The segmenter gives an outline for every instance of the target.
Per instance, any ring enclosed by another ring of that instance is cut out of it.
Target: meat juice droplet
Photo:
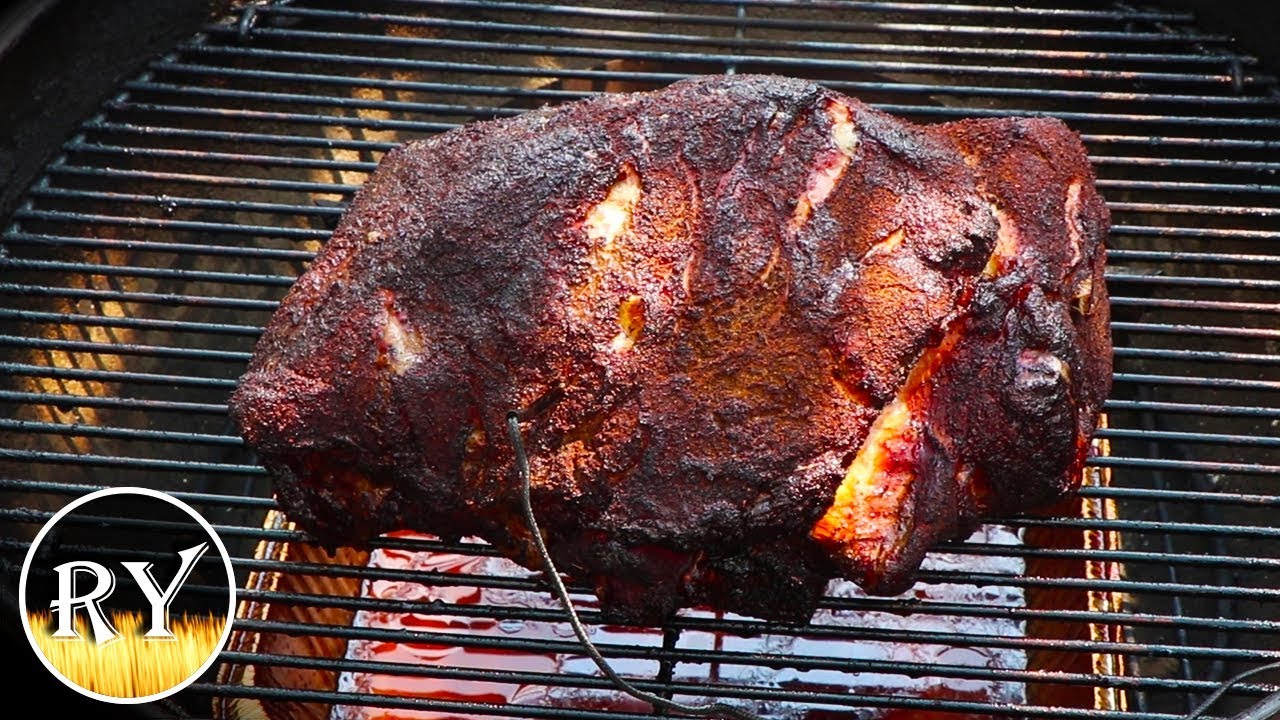
[[[407,599],[449,607],[477,606],[474,618],[464,613],[357,613],[356,626],[412,632],[452,633],[464,637],[563,643],[574,636],[568,624],[503,618],[504,611],[522,608],[559,609],[558,602],[547,593],[381,580],[363,584],[362,597]],[[729,683],[761,688],[842,693],[870,693],[980,702],[1024,702],[1025,689],[1018,683],[834,671],[815,671],[722,664],[699,665],[682,663],[675,666],[675,681]],[[1026,668],[1026,657],[1017,651],[833,639],[823,636],[762,635],[748,638],[720,632],[690,630],[682,634],[680,648],[734,652],[791,654],[821,657],[1017,669]],[[347,672],[341,676],[338,689],[379,695],[481,703],[534,705],[581,709],[647,712],[647,706],[617,690],[524,684],[497,680],[450,679]],[[353,640],[346,651],[350,659],[477,670],[600,676],[592,661],[580,652],[542,654],[522,650],[467,647],[450,644]],[[1024,631],[1009,620],[942,616],[898,615],[882,612],[819,610],[813,623],[861,628],[910,629],[1006,636]],[[443,553],[378,550],[371,555],[369,567],[483,576],[530,577],[533,573],[504,559]],[[856,711],[846,707],[814,707],[778,702],[749,708],[767,717],[812,720],[859,717],[963,719],[967,716],[886,710]],[[330,720],[459,720],[480,715],[340,706],[334,708]],[[592,641],[604,645],[660,647],[663,640],[660,630],[626,626],[591,626]],[[989,604],[993,589],[953,585],[917,586],[912,592],[929,600]],[[658,670],[656,662],[615,658],[611,663],[623,676],[653,678]],[[834,581],[828,591],[836,596],[861,597],[861,590],[848,581]],[[696,609],[683,612],[692,618],[741,620],[735,615]],[[988,572],[1008,572],[1009,558],[980,559]],[[1003,544],[1017,537],[1005,530],[985,540]],[[1014,589],[1000,588],[1004,600],[1021,603]],[[942,567],[956,560],[941,554],[928,561]],[[595,598],[574,598],[579,608],[592,608]],[[699,705],[705,698],[676,696],[676,700]],[[397,537],[433,539],[416,533],[400,532]]]

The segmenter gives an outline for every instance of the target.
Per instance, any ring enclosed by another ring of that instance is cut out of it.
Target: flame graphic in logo
[[[83,688],[108,696],[124,698],[144,697],[170,689],[190,676],[203,665],[218,646],[225,626],[225,620],[209,616],[185,616],[172,621],[173,640],[143,639],[147,626],[144,615],[136,613],[112,613],[111,622],[121,635],[118,641],[101,646],[95,644],[83,618],[78,623],[81,639],[69,640],[52,638],[53,626],[49,612],[30,613],[28,621],[34,637],[45,659],[65,677]]]

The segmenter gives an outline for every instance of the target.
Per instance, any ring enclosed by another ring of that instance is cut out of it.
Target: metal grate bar
[[[982,14],[1050,17],[1054,19],[1096,19],[1132,21],[1137,20],[1175,22],[1187,22],[1193,19],[1192,15],[1151,11],[1068,10],[1047,8],[909,3],[841,2],[807,2],[803,4],[753,1],[739,3],[722,0],[713,4],[728,4],[758,7],[793,7],[887,11],[907,11],[919,14],[942,13],[948,16]],[[725,25],[726,16],[563,5],[532,5],[520,3],[470,0],[398,0],[402,3],[434,8],[439,7],[496,10],[513,10],[529,14],[547,14],[602,18],[610,20],[648,20],[663,23]],[[827,23],[811,22],[793,18],[781,19],[753,17],[746,27],[800,29],[849,29],[852,25],[836,21]]]
[[[261,132],[244,132],[152,125],[140,125],[132,123],[111,121],[104,119],[93,119],[82,126],[86,132],[116,133],[133,135],[150,138],[178,138],[200,140],[224,141],[239,144],[267,144],[316,148],[333,150],[347,149],[367,151],[385,152],[395,147],[397,143],[381,142],[369,140],[333,138],[314,136],[284,135]]]
[[[1107,401],[1103,408],[1114,411],[1124,410],[1138,412],[1157,412],[1269,418],[1280,418],[1280,408],[1250,407],[1196,403],[1161,402],[1155,401],[1134,401],[1113,399]]]
[[[1188,648],[1165,644],[1134,644],[1088,641],[1069,641],[1032,638],[1011,638],[964,633],[916,632],[866,629],[859,632],[859,639],[896,641],[904,635],[916,641],[926,643],[1016,649],[1061,649],[1081,652],[1146,654],[1167,657],[1189,656],[1194,657],[1251,660],[1280,659],[1280,653],[1262,651],[1255,654],[1236,648]],[[426,644],[576,655],[581,647],[574,640],[554,641],[495,638],[457,633],[438,633],[423,630],[414,632],[415,641]],[[245,619],[235,622],[238,628],[252,631],[393,642],[403,640],[399,632],[372,628],[359,628],[267,620]],[[798,669],[840,668],[841,660],[821,657],[808,658],[792,654],[773,657],[738,652],[680,649],[669,656],[674,661],[714,662],[747,666],[772,662]],[[659,659],[668,655],[661,649],[601,643],[598,648],[609,658]],[[761,632],[761,623],[739,624],[721,620],[713,624],[723,632],[749,635]],[[819,626],[807,626],[805,631],[817,633],[824,629]]]
[[[991,522],[1020,527],[1055,527],[1088,530],[1145,531],[1159,533],[1182,533],[1202,535],[1222,534],[1243,537],[1272,537],[1271,529],[1254,526],[1221,525],[1187,522],[1131,520],[1127,519],[1107,520],[1082,519],[1072,517],[1051,519],[1028,517],[1007,517],[1003,518],[992,518]]]
[[[1143,275],[1108,271],[1107,276],[1108,282],[1192,287],[1213,288],[1274,290],[1280,289],[1280,280],[1249,278],[1228,278],[1195,276]]]
[[[1047,111],[1019,108],[988,109],[984,108],[926,107],[903,104],[879,103],[876,107],[887,112],[917,117],[934,117],[954,119],[983,117],[994,118],[1016,115],[1031,117],[1055,118],[1072,123],[1106,122],[1111,123],[1138,123],[1154,125],[1178,124],[1200,127],[1232,127],[1271,128],[1280,126],[1280,120],[1275,118],[1229,117],[1213,117],[1194,115],[1158,115],[1114,113],[1080,112],[1064,110]]]
[[[183,432],[77,424],[73,425],[59,423],[18,420],[0,418],[0,431],[24,433],[43,433],[82,437],[105,438],[151,442],[172,442],[180,445],[187,444],[215,445],[233,447],[243,447],[243,441],[239,436],[215,435],[205,433]],[[227,505],[233,497],[215,496],[217,504]],[[274,507],[274,502],[256,503],[252,507]],[[10,370],[5,366],[0,364],[0,370]],[[79,489],[78,494],[84,494],[87,490]],[[48,492],[48,488],[41,488],[41,492]],[[95,375],[91,378],[106,380]],[[26,543],[19,543],[25,549]],[[133,381],[133,377],[124,379]]]
[[[549,68],[498,64],[482,65],[455,60],[444,61],[396,56],[353,55],[328,52],[304,53],[280,49],[244,46],[197,44],[184,45],[183,50],[194,54],[268,59],[276,63],[291,60],[312,64],[319,60],[327,64],[342,63],[358,66],[445,72],[472,72],[489,75],[509,75],[602,80],[622,80],[660,84],[665,84],[689,77],[688,72],[615,71],[600,69]],[[1193,77],[1214,86],[1222,87],[1228,76],[1205,75]],[[523,94],[518,88],[498,91]],[[839,88],[842,81],[834,80],[833,86]],[[237,69],[226,69],[226,73],[234,74]],[[732,64],[722,59],[715,64]],[[939,86],[938,91],[945,91],[949,86]],[[878,67],[859,68],[876,71]],[[1076,72],[1064,70],[1059,74]],[[894,68],[879,68],[886,71]]]
[[[348,692],[337,692],[244,685],[230,686],[198,682],[189,686],[189,690],[225,697],[238,697],[289,702],[319,703],[350,706],[368,706],[393,709],[458,713],[463,712],[475,715],[507,717],[542,718],[572,720],[653,720],[651,715],[626,712],[579,710],[572,708],[550,708],[522,705],[517,706],[459,701],[450,701]]]
[[[507,98],[535,98],[542,101],[555,100],[571,101],[597,96],[601,92],[548,89],[533,90],[515,87],[413,81],[246,68],[225,68],[203,64],[185,64],[160,60],[147,66],[155,72],[261,81],[265,80],[312,85],[327,85],[348,88],[374,88],[410,92],[433,92]],[[920,83],[874,81],[834,80],[823,84],[852,93],[891,91],[909,95],[922,94],[934,96],[944,92],[957,95],[1067,100],[1099,100],[1117,102],[1153,102],[1157,103],[1242,106],[1270,106],[1274,101],[1267,97],[1251,95],[1157,94],[1087,90],[1036,89],[977,85],[949,85],[945,87]],[[138,80],[125,84],[130,89],[140,91],[178,92],[188,95],[204,95],[218,89]],[[329,101],[354,102],[353,98],[336,98],[328,96]],[[633,81],[644,79],[644,72],[626,78]],[[271,101],[288,101],[284,96],[272,94]],[[485,111],[507,111],[507,108],[484,108]],[[1009,51],[997,50],[998,55],[1007,56]],[[589,71],[583,71],[587,77],[595,76]]]
[[[122,408],[195,413],[226,414],[226,406],[222,404],[150,400],[133,398],[85,396],[0,390],[0,401],[16,402],[54,406],[72,407]]]
[[[1138,298],[1114,296],[1110,299],[1113,307],[1146,307],[1179,310],[1192,310],[1215,311],[1234,313],[1258,313],[1265,314],[1280,313],[1280,303],[1261,303],[1175,298]]]
[[[0,308],[0,318],[28,322],[48,322],[61,324],[160,330],[167,331],[257,337],[262,332],[259,326],[166,320],[132,317],[118,317],[103,315],[83,315],[24,310],[9,308]]]
[[[324,44],[369,44],[387,47],[431,47],[445,50],[578,57],[606,60],[622,59],[684,63],[755,65],[793,70],[832,70],[885,72],[911,72],[958,75],[1049,78],[1069,75],[1083,80],[1114,80],[1127,82],[1214,83],[1226,88],[1232,79],[1224,74],[1079,69],[1061,70],[1050,68],[984,64],[974,65],[897,61],[863,61],[846,59],[628,49],[615,47],[598,48],[576,45],[550,45],[399,36],[257,27],[253,32],[255,39],[290,41],[314,41]],[[1151,34],[1146,37],[1127,36],[1126,39],[1183,42],[1184,39],[1163,34]],[[226,36],[236,32],[234,28],[212,24],[204,30],[212,36]],[[1243,80],[1249,84],[1271,84],[1276,78],[1250,75]],[[245,53],[249,48],[233,48]]]
[[[1202,205],[1179,203],[1133,203],[1115,202],[1108,205],[1115,212],[1223,215],[1242,215],[1263,218],[1280,216],[1280,210],[1264,206],[1242,206]],[[1253,169],[1266,171],[1271,164],[1267,163]],[[1209,167],[1215,167],[1224,163],[1215,163]],[[1280,169],[1280,164],[1276,164],[1275,169]]]
[[[292,285],[295,278],[291,276],[267,275],[253,275],[223,272],[186,270],[177,268],[157,268],[132,265],[109,265],[86,263],[73,263],[53,261],[6,259],[1,265],[21,270],[53,272],[78,272],[91,275],[154,278],[177,280],[220,282],[234,285],[239,284],[273,286],[287,288]]]
[[[965,543],[947,544],[947,550],[959,554],[978,556],[1093,560],[1132,563],[1168,564],[1195,567],[1213,567],[1270,570],[1280,565],[1280,559],[1262,558],[1241,558],[1233,556],[1193,555],[1114,550],[1110,551],[1072,548],[1060,549],[1027,548],[1023,547],[1005,550],[985,544]],[[1250,621],[1235,621],[1230,618],[1209,618],[1205,620],[1214,625],[1223,622],[1254,622]],[[1109,620],[1127,622],[1131,615],[1124,612]],[[1280,629],[1280,623],[1263,621],[1266,628]],[[1176,617],[1165,618],[1159,622],[1176,624]],[[1056,611],[1040,611],[1049,614],[1046,619],[1057,618]]]
[[[1134,180],[1118,180],[1098,179],[1095,184],[1100,188],[1105,188],[1184,193],[1195,192],[1223,192],[1235,194],[1271,194],[1280,193],[1280,185],[1189,182],[1169,182]]]
[[[271,498],[197,492],[186,490],[173,490],[170,494],[189,503],[199,505],[212,505],[236,507],[249,507],[267,510],[276,508],[276,502]],[[45,492],[77,496],[99,489],[101,485],[74,483],[41,481],[0,476],[0,489],[12,491],[26,491]],[[16,550],[26,546],[24,542],[0,539],[0,548]],[[439,543],[434,543],[433,547],[439,547]],[[462,552],[468,552],[465,547]]]
[[[1130,383],[1139,383],[1153,385],[1167,384],[1252,390],[1280,390],[1280,382],[1229,378],[1215,378],[1126,373],[1115,373],[1113,377],[1115,382]]]
[[[923,666],[918,664],[871,660],[859,660],[850,669],[869,672],[934,675],[934,667],[938,676],[961,679],[990,677],[1008,680],[1070,684],[1100,684],[1108,687],[1193,688],[1208,691],[1214,689],[1214,684],[1171,680],[1101,676],[1066,672],[1032,673],[1025,671],[997,669],[975,672],[973,668],[956,665]],[[606,689],[614,689],[609,681],[597,677],[469,668],[456,668],[417,664],[354,660],[348,661],[353,670],[411,677],[531,684],[551,684],[556,680],[572,687]],[[225,653],[228,660],[234,662],[250,662],[256,660],[271,666],[296,668],[325,669],[323,662],[306,656],[273,654]],[[1266,690],[1266,686],[1254,686],[1250,690],[1261,693]],[[651,689],[660,689],[662,685],[652,684]],[[645,682],[641,680],[640,687],[645,687]]]
[[[168,254],[284,260],[291,261],[310,261],[316,254],[310,251],[273,248],[200,244],[196,243],[162,242],[96,237],[83,237],[22,232],[15,232],[5,236],[5,242],[14,245],[29,245],[53,247],[76,247],[105,250],[164,253]],[[0,314],[5,310],[0,307]]]
[[[462,123],[453,123],[401,120],[354,116],[296,113],[230,108],[216,108],[123,101],[112,101],[107,104],[110,109],[122,112],[134,112],[212,118],[250,120],[269,122],[289,122],[308,125],[318,125],[338,127],[355,127],[376,130],[402,130],[429,133],[443,132],[459,127]]]
[[[1255,494],[1245,494],[1221,490],[1210,491],[1178,490],[1163,488],[1139,488],[1110,486],[1108,487],[1084,487],[1080,489],[1081,497],[1122,499],[1126,498],[1141,499],[1162,499],[1192,502],[1199,504],[1237,504],[1261,508],[1280,507],[1280,496]],[[1161,431],[1144,431],[1155,433]]]
[[[1140,358],[1147,359],[1162,359],[1210,362],[1272,364],[1280,362],[1280,355],[1272,355],[1253,353],[1240,353],[1220,351],[1204,351],[1157,349],[1137,347],[1124,347],[1114,349],[1115,358],[1134,359]]]
[[[166,212],[173,212],[180,209],[203,209],[299,216],[310,216],[339,217],[345,208],[272,202],[257,202],[245,200],[232,200],[168,195],[160,196],[131,193],[48,187],[39,187],[28,193],[33,197],[79,200],[98,200],[116,203],[134,203],[157,207]],[[11,233],[6,236],[6,241],[15,234]],[[156,243],[163,246],[170,243]]]
[[[454,60],[443,61],[399,56],[352,55],[324,51],[304,52],[248,46],[215,45],[199,40],[182,46],[181,50],[192,55],[264,60],[270,65],[287,65],[287,61],[297,61],[313,67],[317,63],[331,67],[338,67],[333,63],[348,63],[352,67],[367,67],[452,73],[472,73],[476,75],[502,75],[564,79],[623,80],[660,84],[666,84],[690,77],[688,72],[617,71],[602,69],[579,69],[556,67],[534,67],[525,65],[483,64]],[[517,94],[521,90],[509,90]]]
[[[252,165],[271,165],[302,168],[319,168],[327,170],[354,170],[370,173],[377,165],[373,162],[356,162],[327,159],[300,158],[291,156],[267,155],[257,155],[162,148],[142,148],[117,146],[79,141],[73,141],[63,145],[63,150],[69,153],[78,152],[173,160],[197,160],[203,162],[225,162]],[[424,107],[412,107],[415,103],[402,103],[406,107],[394,109],[408,109],[420,111],[431,110]],[[350,103],[355,107],[375,107],[384,103],[374,105],[361,101]],[[217,93],[218,96],[236,97],[238,93],[227,91]],[[265,97],[270,93],[252,93],[245,91],[245,95],[261,95]]]
[[[1165,252],[1117,249],[1108,249],[1108,259],[1117,261],[1122,260],[1154,262],[1171,262],[1236,264],[1269,265],[1280,264],[1280,256],[1253,254],[1184,252],[1174,253]]]
[[[1105,144],[1130,143],[1153,147],[1223,149],[1245,149],[1268,150],[1280,149],[1280,140],[1205,137],[1180,137],[1156,135],[1147,136],[1115,134],[1082,134],[1082,138],[1089,144]]]
[[[946,666],[914,664],[880,665],[882,661],[842,658],[830,658],[789,654],[784,657],[771,657],[728,651],[708,651],[681,648],[654,656],[653,652],[661,649],[640,647],[629,653],[623,650],[632,646],[601,646],[607,657],[618,659],[663,659],[685,663],[719,663],[746,667],[782,663],[799,671],[830,670],[857,672],[893,672],[892,668],[912,668],[915,674],[926,668],[929,675],[961,677],[948,672]],[[416,640],[426,643],[489,650],[500,648],[540,654],[578,654],[573,641],[535,640],[524,646],[507,647],[493,644],[496,638],[477,638],[460,633],[423,633],[414,633]],[[1010,640],[961,634],[964,639],[952,637],[941,642],[988,648],[1026,649],[1025,644]],[[939,642],[934,633],[913,633],[905,631],[895,631],[888,633],[868,633],[867,640],[930,644]],[[434,608],[424,608],[421,603],[382,601],[369,610],[395,613],[426,612],[438,614]],[[308,598],[282,599],[279,592],[246,591],[246,599],[300,607],[307,606]],[[687,623],[686,631],[719,632],[727,634],[758,633],[760,628],[730,629],[721,627],[722,623]],[[559,619],[550,611],[531,611],[525,610],[503,619],[552,622]],[[334,635],[348,639],[385,640],[380,635],[388,631]],[[505,616],[508,608],[482,607],[473,609],[480,617]],[[1165,657],[1179,657],[1169,654],[1166,646],[1133,648],[1137,652],[1147,652]],[[810,626],[803,629],[806,637],[821,638],[829,634],[821,631],[840,629]],[[321,602],[335,601],[343,610],[365,609],[330,596],[318,596]],[[1100,643],[1080,648],[1085,652],[1107,652],[1111,649]],[[1230,658],[1239,652],[1209,652],[1205,657]],[[1056,649],[1052,644],[1032,643],[1039,649]],[[271,621],[253,621],[256,630],[257,623],[281,625],[286,623]],[[1052,675],[1040,675],[1042,681],[1057,682]],[[331,627],[322,632],[308,634],[327,635]],[[1095,678],[1095,683],[1106,684],[1103,678]]]
[[[351,659],[347,661],[352,670],[409,677],[531,684],[553,684],[551,680],[571,687],[613,689],[609,682],[595,677],[479,669],[468,669]],[[962,679],[990,677],[1001,679],[1062,684],[1097,684],[1105,687],[1179,689],[1209,691],[1217,687],[1213,683],[1155,678],[1135,678],[1119,676],[1104,676],[1065,672],[1028,673],[1024,671],[995,669],[979,675],[970,668],[953,665],[934,665],[940,676]],[[223,655],[231,662],[250,662],[254,659],[268,666],[308,669],[325,669],[324,661],[298,655],[260,654],[229,652]],[[920,675],[921,668],[913,664],[871,660],[858,661],[857,667],[866,671]],[[1245,685],[1242,690],[1259,694],[1265,693],[1270,687]]]
[[[533,24],[477,20],[467,20],[430,16],[308,8],[289,5],[265,5],[258,11],[265,15],[329,19],[345,22],[358,22],[503,33],[566,37],[580,39],[639,40],[684,44],[739,45],[752,48],[850,52],[862,50],[858,45],[815,41],[787,41],[767,42],[756,38],[704,37],[678,34],[575,27],[563,25]],[[1225,36],[1194,33],[1172,37],[1166,32],[1148,32],[1083,30],[1072,28],[1031,28],[1002,23],[990,25],[931,24],[927,23],[814,21],[808,24],[792,19],[786,22],[794,29],[824,28],[836,31],[868,31],[880,34],[903,33],[928,33],[937,35],[1037,37],[1058,40],[1115,40],[1162,43],[1219,42],[1230,40]],[[747,18],[740,20],[725,16],[700,16],[723,26],[761,27],[769,22],[767,18]],[[593,10],[580,8],[571,11],[561,6],[556,15],[588,15]],[[355,33],[327,34],[343,40],[361,36]],[[674,15],[663,21],[663,25],[681,22],[681,15]],[[255,33],[276,30],[259,26],[254,28]],[[223,30],[227,26],[215,25],[205,30]]]
[[[141,355],[215,361],[243,364],[249,360],[251,353],[197,348],[173,347],[60,339],[34,338],[6,335],[0,335],[0,346],[12,346],[45,349],[80,351],[94,353],[128,355]]]
[[[28,463],[44,463],[68,465],[91,465],[96,467],[153,470],[188,471],[209,474],[228,474],[252,476],[266,476],[266,471],[258,465],[235,465],[224,463],[209,463],[187,460],[176,460],[85,454],[19,450],[0,448],[0,459]],[[111,518],[102,518],[99,522],[110,522]]]
[[[6,283],[0,283],[0,295],[14,295],[30,297],[56,297],[76,299],[125,301],[177,306],[226,308],[227,309],[272,311],[278,306],[278,302],[262,300],[191,295],[174,293],[151,293],[127,291]]]
[[[1103,156],[1091,159],[1095,164],[1124,166],[1129,165],[1152,168],[1204,169],[1209,170],[1259,171],[1266,172],[1280,168],[1280,164],[1273,162],[1255,162],[1228,160],[1184,158],[1159,158],[1116,156]]]
[[[468,712],[475,715],[515,716],[529,718],[563,718],[567,720],[651,720],[653,716],[616,711],[603,712],[554,707],[555,712],[548,713],[544,707],[524,705],[488,705],[480,703],[459,703],[440,700],[413,699],[402,696],[370,695],[355,693],[243,686],[237,686],[232,693],[214,684],[196,683],[191,686],[192,691],[268,701],[290,700],[303,702],[430,712]],[[1029,718],[1048,718],[1072,720],[1182,720],[1185,715],[1112,711],[1097,711],[1074,708],[1016,707],[969,701],[924,700],[908,697],[893,698],[861,694],[802,693],[790,692],[774,694],[742,686],[729,686],[718,691],[717,697],[740,697],[744,699],[779,699],[799,695],[808,703],[829,703],[855,704],[860,707],[926,711],[936,713],[980,714],[984,717],[1007,716]],[[669,686],[683,693],[702,687],[697,685],[688,691],[681,687],[685,684],[673,682]]]
[[[126,217],[76,212],[20,209],[13,216],[20,220],[55,221],[131,226],[171,230],[251,235],[257,237],[265,236],[307,240],[318,240],[327,239],[329,233],[323,230],[265,225],[256,225],[176,220],[130,216]]]
[[[245,589],[240,598],[295,606],[406,613],[436,612],[431,602],[379,599]],[[908,642],[962,642],[957,635],[970,637],[973,645],[1019,648],[1025,638],[1008,638],[1012,645],[989,643],[991,637],[964,633],[939,633],[932,631],[846,627],[809,624],[802,629],[805,636]],[[1113,582],[1101,589],[1121,592],[1132,591],[1153,594],[1173,594],[1189,596],[1234,597],[1261,602],[1274,602],[1278,593],[1258,588],[1221,588],[1213,586],[1185,584]],[[501,611],[495,607],[486,607],[478,611],[473,607],[458,612],[463,616],[472,614],[530,621],[558,621],[564,616],[557,610],[512,609]],[[1009,575],[995,575],[981,578],[981,582],[996,585],[1030,588],[1065,588],[1073,586],[1061,580],[1028,579]],[[730,621],[689,620],[666,623],[673,628],[729,633],[760,632],[760,624],[748,631]],[[926,583],[969,583],[962,573],[931,572],[920,580]],[[598,624],[604,622],[604,618],[595,613],[586,613],[583,621]],[[834,666],[847,666],[848,658],[832,659]],[[469,585],[464,580],[449,579],[447,585]],[[1144,648],[1134,647],[1132,651],[1141,652]],[[567,640],[566,644],[572,646],[574,640]]]
[[[313,182],[240,177],[157,171],[142,171],[67,165],[63,163],[58,163],[46,168],[50,175],[72,175],[125,181],[130,180],[155,181],[165,183],[184,183],[201,184],[229,188],[247,188],[265,190],[296,191],[329,194],[354,194],[359,186],[340,184],[329,185],[319,182]]]
[[[1186,335],[1223,336],[1260,338],[1280,338],[1280,330],[1269,328],[1235,327],[1231,326],[1208,326],[1177,324],[1145,323],[1114,321],[1112,325],[1113,330],[1118,330],[1134,332]]]
[[[53,367],[45,365],[0,362],[0,369],[14,376],[32,376],[56,379],[87,380],[103,382],[124,382],[140,384],[230,389],[236,385],[234,380],[226,379],[106,370]],[[59,399],[49,401],[55,405],[66,405],[65,395],[50,395]],[[82,426],[62,426],[72,430]]]
[[[1186,443],[1202,443],[1252,445],[1272,447],[1280,447],[1280,437],[1260,437],[1249,435],[1227,435],[1212,433],[1202,433],[1119,428],[1104,428],[1095,433],[1097,437],[1109,439],[1138,439],[1165,440]]]
[[[816,8],[833,10],[851,8],[862,10],[886,11],[935,12],[950,15],[953,11],[961,16],[978,14],[1013,15],[1021,17],[1045,17],[1080,19],[1099,19],[1133,21],[1191,22],[1195,19],[1191,13],[1129,8],[1112,10],[1104,9],[1048,8],[1040,7],[937,3],[919,2],[872,2],[864,0],[743,0],[680,0],[686,4],[723,5],[743,5],[753,7],[778,8]],[[424,0],[396,0],[400,2],[421,2]]]

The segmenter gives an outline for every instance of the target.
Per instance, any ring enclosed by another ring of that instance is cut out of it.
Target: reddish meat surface
[[[327,246],[274,315],[231,401],[232,416],[273,477],[281,504],[301,527],[334,544],[359,544],[384,531],[408,528],[449,536],[479,535],[529,567],[538,567],[518,506],[519,486],[503,418],[517,410],[531,458],[535,510],[561,569],[596,586],[606,613],[618,620],[654,620],[692,603],[772,618],[807,618],[828,578],[842,575],[879,594],[903,590],[930,547],[969,533],[986,514],[1027,511],[1050,504],[1074,490],[1111,377],[1109,310],[1102,272],[1109,218],[1078,137],[1057,120],[1012,118],[917,126],[805,81],[742,75],[691,79],[652,93],[607,96],[466,127],[391,151],[357,196]]]

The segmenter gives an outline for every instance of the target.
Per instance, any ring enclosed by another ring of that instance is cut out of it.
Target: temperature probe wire
[[[688,716],[742,720],[764,720],[761,716],[723,703],[695,706],[679,703],[638,688],[617,673],[592,642],[571,600],[567,589],[547,549],[532,509],[531,494],[531,472],[521,433],[518,413],[512,412],[507,415],[507,427],[509,439],[515,450],[517,468],[520,476],[522,512],[543,566],[543,571],[559,601],[563,605],[573,630],[584,650],[604,675],[620,689],[629,695],[655,707]]]
[[[1268,671],[1280,669],[1280,662],[1275,662],[1259,666],[1234,676],[1226,681],[1186,718],[1186,720],[1197,720],[1205,715],[1208,710],[1233,687],[1252,676]],[[1257,703],[1238,714],[1231,717],[1230,720],[1273,720],[1280,717],[1280,692],[1275,692],[1265,697]]]

